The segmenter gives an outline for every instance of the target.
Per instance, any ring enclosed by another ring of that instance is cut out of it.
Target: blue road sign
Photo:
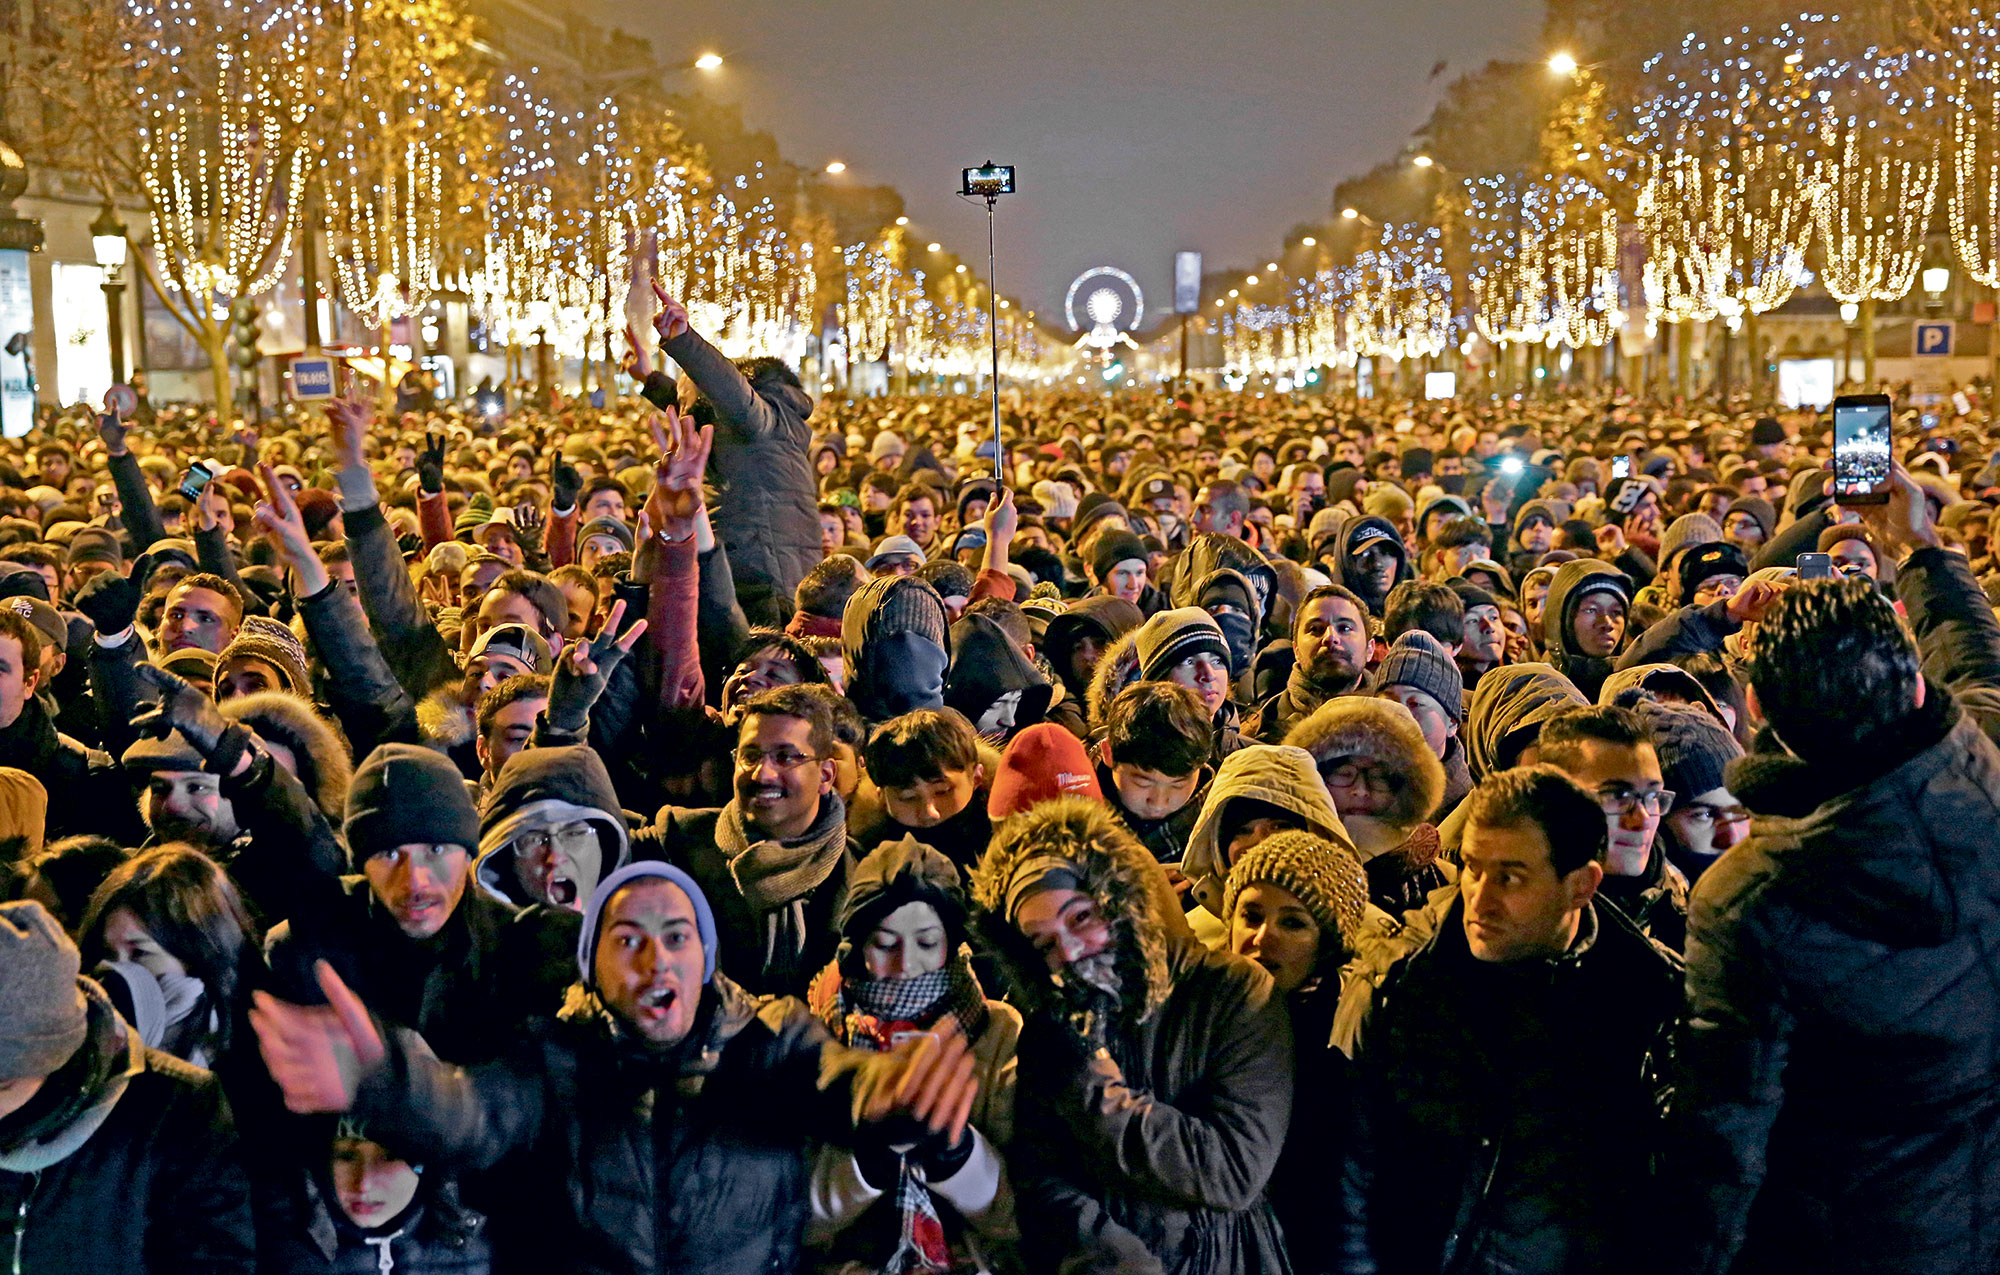
[[[334,363],[332,359],[323,357],[298,357],[290,361],[293,398],[301,400],[330,399],[336,397]]]
[[[1954,352],[1954,323],[1950,321],[1916,322],[1913,332],[1913,355],[1920,357],[1950,357]]]

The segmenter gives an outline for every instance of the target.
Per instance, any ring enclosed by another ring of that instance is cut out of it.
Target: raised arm
[[[127,444],[128,427],[115,414],[107,413],[98,417],[99,434],[106,446],[109,472],[121,503],[121,518],[133,541],[133,554],[142,554],[153,544],[166,536],[149,484]]]
[[[713,425],[695,426],[693,420],[669,408],[649,421],[658,452],[653,487],[640,516],[641,539],[634,557],[633,579],[649,586],[649,619],[657,661],[659,704],[662,709],[677,709],[700,703],[705,692],[697,629],[699,586],[698,547],[706,522],[701,484],[713,443]]]
[[[765,438],[777,429],[778,413],[759,395],[731,360],[691,329],[687,309],[654,280],[654,290],[663,307],[654,324],[663,350],[689,375],[705,397],[715,406],[719,419],[734,432],[752,438]]]

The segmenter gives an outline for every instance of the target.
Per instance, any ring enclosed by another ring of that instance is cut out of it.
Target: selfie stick
[[[995,444],[994,477],[997,487],[1005,489],[1004,448],[1001,436],[997,310],[998,295],[995,244],[995,210],[999,196],[1014,193],[1014,172],[1012,166],[1000,166],[989,161],[979,168],[963,170],[961,197],[983,197],[988,217],[989,261],[989,340],[991,356],[991,374],[990,393],[992,417],[992,434]]]

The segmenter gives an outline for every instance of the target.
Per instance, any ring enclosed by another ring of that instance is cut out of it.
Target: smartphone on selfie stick
[[[1833,403],[1834,443],[1834,499],[1842,505],[1887,504],[1891,484],[1891,430],[1893,415],[1891,398],[1883,394],[1841,395]]]

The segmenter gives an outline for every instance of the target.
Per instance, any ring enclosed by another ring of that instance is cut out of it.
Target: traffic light
[[[258,321],[259,307],[253,299],[240,298],[232,302],[229,359],[238,367],[248,369],[254,367],[260,358],[258,347],[259,329]]]

